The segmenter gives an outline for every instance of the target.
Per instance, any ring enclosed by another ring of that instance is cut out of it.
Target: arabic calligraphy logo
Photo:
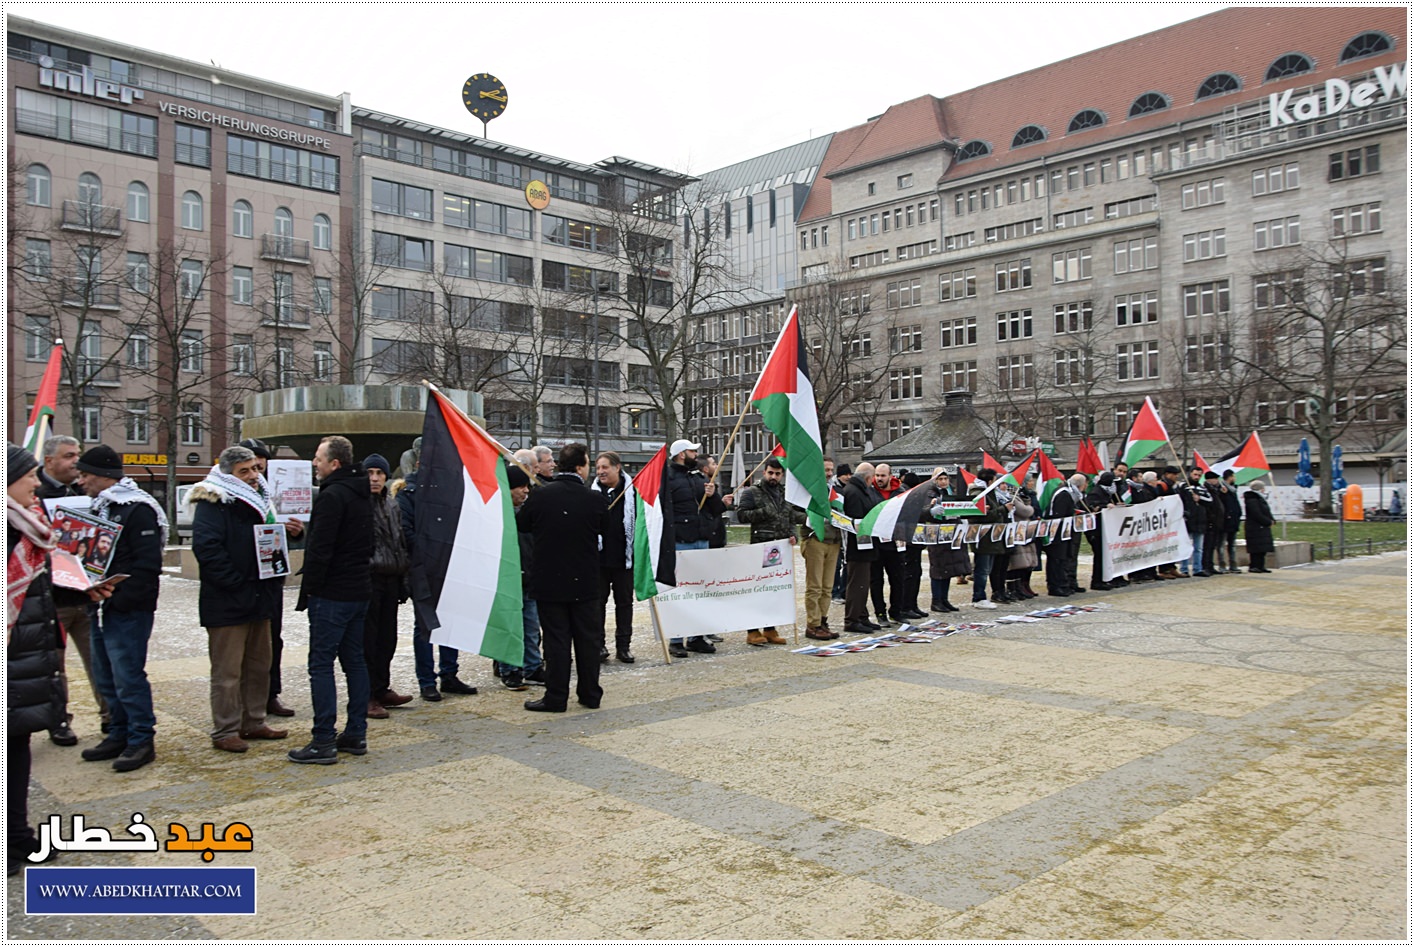
[[[87,826],[85,816],[76,813],[72,818],[69,838],[64,837],[61,815],[50,815],[47,821],[38,825],[38,850],[27,856],[29,861],[39,863],[48,860],[52,851],[139,852],[159,852],[159,843],[155,832],[146,822],[142,812],[134,813],[126,832],[137,841],[115,839],[107,828]],[[253,850],[253,835],[249,826],[241,822],[232,822],[218,836],[213,822],[202,823],[200,832],[194,839],[186,827],[178,823],[169,823],[168,830],[171,837],[165,844],[165,851],[200,851],[203,862],[211,862],[216,852],[248,852]]]

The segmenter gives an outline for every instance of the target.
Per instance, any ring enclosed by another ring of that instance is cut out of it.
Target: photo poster
[[[290,575],[289,554],[285,526],[281,523],[274,524],[257,524],[253,526],[259,575],[262,580]]]
[[[93,575],[75,555],[63,549],[57,548],[50,553],[50,560],[53,584],[58,587],[83,591],[87,591],[99,586],[113,586],[128,577],[125,573],[103,577]]]
[[[1005,525],[1004,541],[1007,547],[1014,547],[1022,542],[1018,535],[1018,523],[1010,522]]]
[[[312,462],[303,460],[272,460],[268,461],[266,478],[274,506],[277,521],[282,524],[296,518],[307,523],[312,510],[313,494],[313,477]]]
[[[951,544],[953,549],[962,549],[967,539],[969,528],[965,525],[956,525],[952,535]]]
[[[106,575],[116,551],[116,547],[122,526],[103,519],[81,509],[60,506],[51,520],[56,540],[56,548],[73,555],[90,578],[89,586],[96,583]]]

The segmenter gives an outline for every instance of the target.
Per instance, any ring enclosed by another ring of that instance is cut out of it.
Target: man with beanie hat
[[[267,581],[274,583],[281,591],[280,606],[270,618],[271,652],[269,687],[266,710],[271,715],[286,717],[294,715],[294,710],[284,705],[279,699],[282,688],[281,662],[283,649],[282,637],[285,577],[279,576]],[[248,438],[239,442],[239,446],[253,451],[259,473],[263,477],[267,477],[268,463],[274,457],[274,453],[266,443],[257,438]],[[285,525],[292,546],[302,536],[303,526],[301,521],[291,518]]]
[[[83,453],[78,462],[80,488],[92,499],[92,514],[122,526],[108,572],[128,576],[103,603],[91,632],[92,666],[96,684],[111,712],[111,729],[98,745],[81,752],[86,761],[113,760],[113,769],[123,772],[135,770],[155,760],[155,718],[151,688],[145,668],[158,597],[163,553],[168,526],[167,517],[158,502],[124,474],[121,459],[112,447],[100,444]]]
[[[399,605],[404,599],[404,583],[408,570],[408,556],[402,540],[398,507],[386,488],[391,471],[388,461],[380,454],[374,453],[365,458],[363,465],[368,475],[373,511],[373,553],[371,563],[371,597],[364,625],[364,646],[370,685],[369,718],[385,719],[389,716],[387,708],[401,706],[411,702],[411,696],[398,693],[391,686],[391,665],[397,643]]]

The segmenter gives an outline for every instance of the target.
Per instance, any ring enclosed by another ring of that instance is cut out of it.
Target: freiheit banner
[[[677,637],[713,634],[772,626],[791,626],[796,622],[796,606],[793,547],[787,539],[771,542],[717,549],[678,551],[676,559],[677,586],[660,592],[656,598],[659,618],[665,635]]]
[[[1181,497],[1170,496],[1133,506],[1107,508],[1101,512],[1104,559],[1103,577],[1106,581],[1142,569],[1186,560],[1192,553],[1192,542],[1184,521]]]

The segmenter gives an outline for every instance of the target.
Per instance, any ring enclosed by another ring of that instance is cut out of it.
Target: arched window
[[[150,222],[150,195],[149,190],[145,184],[139,181],[133,181],[128,185],[126,215],[129,222]]]
[[[1155,92],[1147,92],[1134,100],[1129,111],[1129,117],[1132,118],[1151,113],[1161,111],[1168,108],[1170,104],[1168,98],[1161,93]]]
[[[1274,61],[1266,72],[1264,81],[1274,81],[1307,73],[1314,69],[1313,61],[1305,54],[1292,52],[1285,54]]]
[[[234,204],[232,210],[232,236],[243,238],[253,238],[253,212],[251,204],[244,200],[237,200]]]
[[[47,207],[52,206],[52,179],[49,169],[41,164],[32,164],[26,170],[26,203],[30,205]]]
[[[189,190],[182,195],[181,208],[182,228],[192,230],[204,230],[204,210],[202,197],[197,192]]]
[[[313,245],[315,249],[331,250],[332,230],[330,218],[323,214],[317,214],[313,220]]]
[[[967,143],[958,150],[956,156],[956,160],[960,162],[984,156],[991,155],[991,148],[986,142],[979,140],[974,140]]]
[[[1339,62],[1343,63],[1389,51],[1393,48],[1393,43],[1390,37],[1382,32],[1368,31],[1360,34],[1351,39],[1342,51]]]
[[[287,208],[279,207],[274,214],[275,234],[284,237],[293,237],[294,233],[293,215]]]
[[[78,178],[78,198],[80,203],[91,206],[101,205],[102,199],[102,185],[98,176],[90,172],[84,172]]]
[[[1017,131],[1012,140],[1011,147],[1015,148],[1034,143],[1045,141],[1047,137],[1046,131],[1038,125],[1030,124],[1023,127]]]
[[[1200,86],[1195,97],[1195,101],[1210,97],[1241,90],[1241,80],[1231,73],[1221,72],[1209,76]]]
[[[1102,113],[1094,109],[1084,109],[1077,113],[1070,122],[1067,129],[1068,134],[1074,133],[1088,129],[1103,126],[1106,120]]]

